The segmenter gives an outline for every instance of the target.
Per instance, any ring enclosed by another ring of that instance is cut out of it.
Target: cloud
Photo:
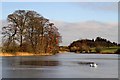
[[[7,25],[7,21],[5,20],[0,20],[0,34],[1,36],[2,27]]]
[[[4,26],[7,26],[7,21],[5,20],[0,20],[0,45],[1,47],[2,39],[2,33],[1,35],[2,31],[2,27]]]
[[[104,23],[96,21],[88,21],[84,22],[70,23],[60,22],[60,25],[59,22],[55,21],[52,22],[58,27],[60,33],[61,33],[63,41],[61,44],[62,45],[69,45],[73,40],[77,40],[82,38],[85,39],[85,38],[90,39],[94,39],[99,36],[100,37],[102,37],[114,42],[118,42],[118,24],[116,23]]]
[[[93,10],[99,10],[108,11],[112,11],[117,12],[118,10],[118,2],[85,2],[83,3],[78,3],[79,6],[85,8]]]
[[[7,21],[5,20],[0,20],[0,35],[1,37],[2,27],[7,25]]]
[[[84,38],[90,39],[94,39],[99,36],[100,37],[106,38],[107,39],[113,42],[118,42],[118,23],[114,22],[105,23],[97,21],[89,21],[81,22],[71,23],[62,21],[58,21],[50,20],[50,22],[53,22],[58,29],[62,37],[62,41],[64,41],[60,44],[63,45],[68,45],[75,40],[82,39],[80,38],[86,39]],[[2,25],[0,25],[0,32],[3,25],[4,26],[8,23],[4,20],[0,20],[0,24],[2,21]],[[1,34],[0,36],[1,38]]]

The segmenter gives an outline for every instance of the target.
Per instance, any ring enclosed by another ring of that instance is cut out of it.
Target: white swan
[[[94,67],[97,68],[97,64],[93,63],[94,64],[90,64],[90,67]]]

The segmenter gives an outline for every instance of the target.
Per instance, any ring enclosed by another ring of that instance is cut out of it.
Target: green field
[[[118,47],[112,47],[108,48],[103,48],[101,52],[105,53],[109,52],[107,53],[115,53],[113,52],[117,51]]]
[[[120,47],[114,46],[116,47],[108,47],[110,48],[107,47],[101,48],[101,53],[112,53],[116,52],[119,47],[120,49]],[[96,48],[91,48],[91,52],[96,52],[95,49]]]

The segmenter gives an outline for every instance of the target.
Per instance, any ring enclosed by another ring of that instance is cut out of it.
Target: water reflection
[[[78,64],[87,65],[92,64],[96,64],[93,62],[78,62]]]
[[[107,55],[100,54],[102,55],[96,54],[81,54],[67,53],[63,53],[65,54],[60,54],[53,56],[38,56],[32,57],[34,56],[20,57],[2,57],[2,77],[7,78],[86,78],[84,77],[91,78],[114,78],[118,77],[118,64],[117,55]],[[98,64],[98,67],[96,68],[92,68],[88,65],[91,64],[92,64],[94,63]]]
[[[20,61],[20,65],[29,65],[32,66],[30,65],[35,66],[58,66],[59,65],[59,61]]]

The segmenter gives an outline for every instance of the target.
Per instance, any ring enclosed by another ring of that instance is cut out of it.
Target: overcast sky
[[[63,40],[62,41],[61,45],[69,45],[73,40],[77,40],[83,38],[83,39],[86,38],[90,39],[95,38],[98,36],[109,39],[109,40],[113,41],[118,42],[118,3],[116,2],[43,2],[45,3],[41,2],[6,2],[2,3],[2,17],[0,17],[1,20],[0,21],[5,21],[8,15],[12,13],[16,10],[33,10],[39,13],[46,18],[50,19],[58,28]]]

